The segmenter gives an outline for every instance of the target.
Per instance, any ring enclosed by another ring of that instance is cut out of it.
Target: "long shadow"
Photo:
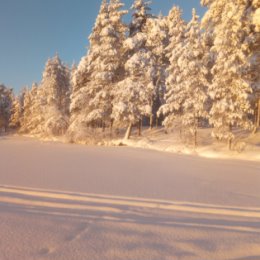
[[[125,223],[131,223],[145,225],[154,225],[168,227],[177,227],[197,229],[232,231],[233,232],[260,233],[260,223],[259,219],[238,218],[238,217],[233,218],[222,216],[221,217],[207,214],[198,214],[183,212],[179,212],[156,209],[145,209],[137,207],[99,203],[83,202],[76,204],[87,208],[85,209],[81,209],[73,208],[74,204],[72,205],[70,201],[62,201],[65,208],[58,208],[36,205],[38,206],[28,205],[20,205],[13,203],[0,202],[0,210],[10,211],[16,213],[31,214],[43,216],[50,216],[54,218],[60,218],[64,219],[69,218],[78,219],[84,221],[92,220],[101,221],[105,221]],[[60,200],[52,199],[42,199],[31,197],[31,202],[36,201],[40,204],[46,202],[54,202],[61,203]],[[27,197],[24,195],[19,195],[19,199]],[[67,206],[73,205],[71,209]]]
[[[166,243],[160,239],[160,235],[150,231],[151,227],[174,228],[178,228],[185,229],[189,231],[204,231],[214,234],[214,231],[221,232],[228,234],[240,234],[260,236],[260,217],[255,217],[237,216],[221,214],[214,214],[214,209],[218,210],[226,209],[232,212],[232,208],[237,211],[258,212],[259,208],[251,209],[243,209],[210,205],[206,205],[186,202],[183,203],[184,211],[164,208],[163,209],[159,202],[143,199],[119,198],[111,196],[99,195],[91,195],[72,193],[37,191],[32,189],[20,188],[9,188],[0,186],[0,212],[12,213],[24,216],[42,217],[63,222],[72,221],[81,224],[78,231],[67,238],[67,242],[73,241],[78,234],[84,233],[85,223],[95,223],[95,232],[99,233],[96,229],[101,228],[101,231],[109,233],[113,238],[113,234],[123,237],[131,236],[138,237],[139,241],[145,241],[144,244],[134,241],[122,244],[122,249],[133,253],[142,248],[154,250],[158,252],[163,252],[161,259],[169,259],[173,251],[176,258],[182,258],[197,257],[196,249],[192,253],[193,247],[198,248],[198,252],[202,251],[211,253],[216,251],[216,245],[214,241],[207,241],[196,238],[191,238],[191,240],[179,240],[177,244]],[[115,228],[113,224],[136,224],[137,228]],[[185,211],[185,206],[202,208],[202,212],[191,212]],[[256,260],[258,256],[253,255],[242,258],[236,258],[231,260]],[[204,207],[206,209],[213,209],[213,213],[203,212]],[[44,248],[40,255],[48,253]],[[171,202],[163,202],[166,206],[171,205]],[[109,225],[105,225],[105,231],[102,228],[104,223],[109,223]],[[155,206],[150,208],[145,203]],[[146,229],[138,228],[140,225]]]

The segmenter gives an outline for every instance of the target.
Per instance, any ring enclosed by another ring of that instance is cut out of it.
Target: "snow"
[[[258,33],[260,30],[260,8],[258,8],[255,12],[253,19],[253,23],[256,25]]]
[[[0,138],[0,161],[1,165],[0,176],[0,259],[10,260],[17,259],[69,259],[73,260],[118,259],[190,259],[258,259],[260,255],[260,220],[260,166],[259,162],[225,159],[207,159],[191,155],[183,155],[126,147],[99,147],[67,144],[56,142],[43,142],[30,138],[9,136]]]
[[[260,162],[260,133],[248,135],[246,132],[238,132],[238,139],[234,141],[233,147],[232,151],[228,150],[226,143],[217,141],[211,138],[211,133],[212,129],[199,129],[198,134],[198,145],[195,149],[188,132],[183,132],[180,138],[180,133],[181,129],[177,127],[174,131],[165,131],[165,129],[159,128],[144,130],[141,137],[134,137],[130,140],[120,139],[116,139],[107,142],[107,145],[125,145],[131,147],[147,149],[178,154],[183,154],[215,159],[232,159],[250,161]]]
[[[31,90],[24,90],[17,99],[4,85],[0,85],[0,129],[15,133],[22,133],[45,139],[41,141],[29,137],[11,136],[0,137],[0,260],[28,259],[111,260],[181,259],[190,260],[212,259],[217,260],[260,259],[260,147],[258,90],[259,86],[258,60],[259,0],[234,2],[220,0],[201,0],[208,8],[201,24],[194,9],[192,20],[187,24],[182,18],[182,9],[174,6],[168,16],[152,16],[149,0],[134,0],[132,8],[132,20],[128,26],[122,19],[127,12],[121,0],[103,0],[89,40],[90,47],[78,66],[69,67],[61,62],[57,55],[47,61],[40,86],[33,84]],[[164,128],[146,129],[141,124],[152,126],[163,121]],[[122,132],[127,128],[124,140]],[[135,137],[136,126],[139,136]]]

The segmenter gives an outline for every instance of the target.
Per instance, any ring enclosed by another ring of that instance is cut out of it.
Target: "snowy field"
[[[98,147],[46,142],[41,142],[33,139],[18,137],[1,137],[0,143],[0,260],[39,260],[43,259],[94,260],[149,260],[173,260],[177,259],[198,260],[260,260],[260,163],[255,161],[208,159],[191,155],[182,155],[125,147]]]

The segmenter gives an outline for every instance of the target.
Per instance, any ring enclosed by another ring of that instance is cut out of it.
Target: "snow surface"
[[[260,259],[260,162],[224,159],[207,159],[191,155],[182,155],[125,147],[99,147],[37,141],[33,139],[21,137],[1,137],[0,145],[0,259],[8,260],[21,259],[68,259],[72,260],[119,259],[135,259],[139,260],[154,259],[189,259],[244,260]]]
[[[212,138],[211,133],[212,129],[198,129],[198,146],[194,148],[192,137],[188,131],[182,133],[180,138],[180,128],[176,127],[174,131],[167,131],[163,128],[145,129],[141,137],[134,135],[128,140],[118,138],[104,143],[108,145],[123,145],[131,147],[167,152],[178,154],[195,155],[206,158],[219,159],[234,159],[260,162],[260,133],[248,135],[248,133],[244,131],[237,132],[238,139],[233,140],[232,150],[229,150],[225,141],[218,141]]]

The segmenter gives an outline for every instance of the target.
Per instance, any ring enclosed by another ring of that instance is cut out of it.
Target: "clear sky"
[[[58,52],[62,60],[69,64],[78,63],[80,59],[86,52],[87,40],[95,21],[96,16],[99,10],[101,0],[0,0],[0,82],[18,91],[22,87],[40,81],[46,60],[54,55]],[[200,0],[153,0],[152,9],[153,14],[157,14],[161,11],[165,16],[173,5],[178,5],[184,10],[184,18],[187,20],[191,18],[191,10],[194,6],[200,15],[204,15],[205,9],[201,8],[199,4]],[[130,6],[133,0],[124,0],[127,8]]]

